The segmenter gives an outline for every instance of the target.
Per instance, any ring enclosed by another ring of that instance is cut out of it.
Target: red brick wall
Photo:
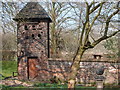
[[[41,23],[35,22],[20,22],[22,23],[18,24],[18,68],[19,78],[22,79],[27,79],[28,77],[28,57],[38,57],[39,61],[38,61],[40,68],[45,69],[47,68],[47,58],[48,50],[47,52],[48,48],[48,46],[47,42],[48,44],[47,35],[48,37],[47,33],[48,29],[47,26],[47,22],[39,22]],[[26,30],[27,29],[29,30]]]

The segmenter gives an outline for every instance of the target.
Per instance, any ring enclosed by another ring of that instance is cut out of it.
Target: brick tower
[[[33,80],[44,79],[44,77],[46,74],[40,70],[47,69],[47,59],[49,56],[49,24],[51,21],[50,17],[48,15],[44,9],[38,4],[40,3],[34,2],[28,2],[22,10],[18,13],[14,19],[17,23],[17,27],[18,33],[17,32],[18,50],[18,75],[19,79],[24,80]]]

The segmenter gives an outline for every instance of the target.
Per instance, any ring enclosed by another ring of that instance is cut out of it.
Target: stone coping
[[[116,60],[110,60],[112,59],[106,60],[94,59],[82,59],[81,62],[99,62],[112,63],[120,63],[120,61]],[[69,59],[57,58],[48,58],[48,61],[61,61],[66,62],[64,61],[71,62],[72,60],[73,59]]]

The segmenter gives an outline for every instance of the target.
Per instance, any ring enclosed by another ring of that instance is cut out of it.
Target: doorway
[[[28,79],[31,80],[35,79],[38,75],[38,71],[39,69],[35,66],[39,66],[38,61],[38,57],[28,57]]]

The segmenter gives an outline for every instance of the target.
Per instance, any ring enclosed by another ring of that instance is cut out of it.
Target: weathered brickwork
[[[33,58],[36,57],[38,58],[38,66],[40,66],[40,68],[45,69],[47,68],[47,62],[46,62],[48,54],[48,43],[47,39],[48,41],[47,36],[48,36],[47,33],[47,22],[26,22],[26,23],[24,22],[23,24],[23,22],[19,24],[18,31],[18,62],[19,62],[18,66],[18,70],[19,76],[21,79],[26,78],[26,80],[28,76],[26,75],[28,75],[27,72],[28,74],[27,68],[29,67],[28,64],[29,63],[28,58],[33,57]]]
[[[81,62],[80,64],[80,68],[77,75],[76,79],[77,83],[81,83],[86,84],[95,83],[96,81],[96,79],[95,79],[97,76],[96,71],[102,66],[104,66],[105,69],[103,75],[105,78],[104,83],[106,84],[110,83],[108,84],[114,84],[118,82],[118,64],[114,63],[110,63],[96,62]],[[52,71],[52,77],[56,76],[57,77],[63,80],[64,81],[66,81],[69,74],[70,68],[68,67],[70,67],[72,62],[63,60],[59,61],[60,60],[49,60],[48,63],[49,70]]]
[[[31,56],[35,56],[42,57],[47,55],[47,48],[48,50],[47,45],[47,23],[43,22],[39,22],[41,23],[34,23],[30,24],[32,23],[26,23],[28,24],[21,23],[18,30],[18,49],[19,53],[18,51],[18,56],[21,56],[23,53],[23,55],[27,54],[28,57],[28,55]],[[36,29],[34,31],[32,26],[34,25]],[[25,26],[27,26],[28,30],[25,30]],[[42,30],[38,28],[41,28],[42,26]],[[21,52],[19,50],[20,48]],[[38,25],[35,25],[36,24]]]
[[[23,9],[21,9],[19,13],[18,13],[14,19],[18,24],[17,23],[18,31],[17,37],[18,45],[18,75],[19,79],[24,80],[44,80],[49,78],[50,76],[47,69],[48,64],[47,59],[49,56],[49,24],[52,20],[51,19],[44,9],[38,4],[40,3],[34,2],[28,2]]]

